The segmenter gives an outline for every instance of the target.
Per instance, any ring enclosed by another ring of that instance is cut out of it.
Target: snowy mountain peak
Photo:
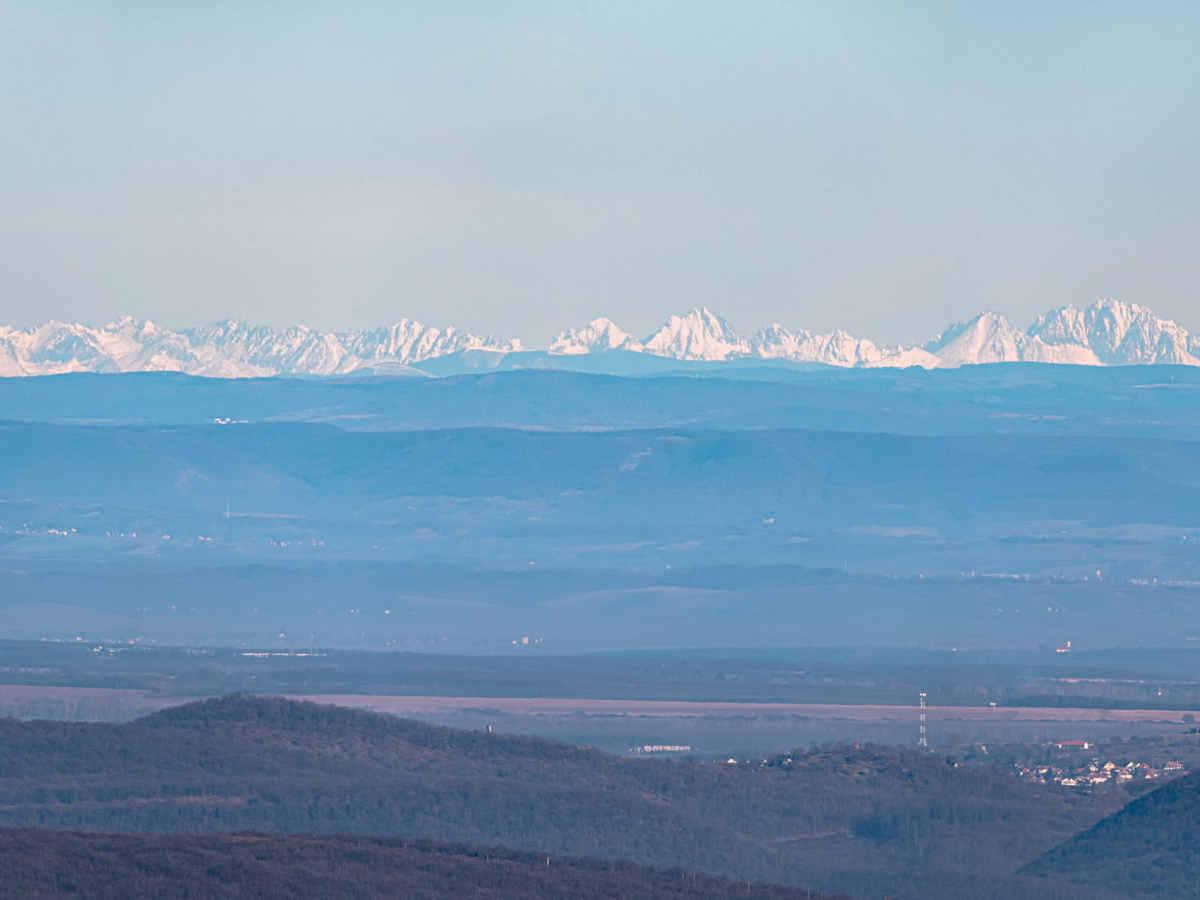
[[[1002,314],[986,312],[969,321],[956,323],[921,348],[927,352],[937,357],[943,366],[953,367],[968,364],[1020,361],[1023,357],[1024,336]]]
[[[640,351],[643,346],[609,319],[601,317],[591,321],[582,330],[570,329],[559,334],[547,348],[550,353],[558,355],[580,355],[617,349]]]
[[[750,345],[740,337],[728,322],[704,307],[695,307],[683,317],[671,316],[663,326],[643,342],[645,353],[685,360],[721,360],[750,355]]]
[[[1108,365],[1171,364],[1200,365],[1196,353],[1199,347],[1195,336],[1173,321],[1159,318],[1150,310],[1142,306],[1111,299],[1105,299],[1083,308],[1068,305],[1039,318],[1028,332],[1049,347],[1078,347],[1086,349],[1093,364]]]

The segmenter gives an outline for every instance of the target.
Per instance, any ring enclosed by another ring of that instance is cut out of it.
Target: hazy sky
[[[178,327],[233,315],[268,324],[352,329],[406,317],[538,342],[603,313],[639,335],[692,305],[706,304],[746,331],[771,321],[823,330],[839,327],[882,342],[916,341],[987,307],[1024,325],[1052,306],[1116,295],[1200,328],[1200,3],[1068,2],[565,2],[529,3],[0,1],[0,323],[26,325],[53,317],[97,323],[128,313]]]

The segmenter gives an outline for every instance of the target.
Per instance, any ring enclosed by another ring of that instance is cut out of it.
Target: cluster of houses
[[[1085,787],[1106,784],[1123,784],[1138,779],[1154,779],[1186,774],[1184,765],[1176,761],[1167,762],[1159,768],[1146,763],[1131,761],[1123,765],[1110,761],[1103,761],[1099,758],[1094,758],[1085,765],[1074,768],[1044,764],[1029,766],[1018,763],[1016,767],[1017,776],[1044,784],[1055,783],[1070,787]]]

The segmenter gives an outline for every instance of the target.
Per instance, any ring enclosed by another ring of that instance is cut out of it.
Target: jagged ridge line
[[[544,350],[551,355],[575,355],[622,350],[684,360],[775,359],[849,367],[900,366],[948,367],[1010,361],[1100,365],[1163,364],[1200,365],[1200,337],[1140,306],[1105,299],[1087,307],[1064,306],[1041,317],[1023,332],[998,313],[985,313],[967,322],[954,324],[923,345],[885,348],[842,331],[822,335],[772,324],[745,340],[723,319],[703,307],[669,319],[659,330],[639,342],[608,319],[596,319],[583,329],[563,331]],[[75,371],[172,371],[228,377],[292,374],[344,374],[367,368],[407,365],[471,349],[507,354],[524,350],[519,341],[431,327],[406,318],[390,327],[327,334],[296,325],[279,331],[234,320],[176,332],[128,317],[98,328],[53,321],[30,329],[0,328],[0,375],[52,374]]]

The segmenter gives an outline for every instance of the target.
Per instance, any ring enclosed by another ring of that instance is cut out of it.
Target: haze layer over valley
[[[1195,634],[1200,495],[1200,371],[1193,367],[1111,368],[1015,364],[928,371],[751,368],[665,377],[616,377],[552,371],[516,371],[436,379],[406,378],[223,380],[164,373],[59,376],[0,381],[0,548],[10,573],[4,603],[9,636],[143,639],[172,642],[305,642],[343,646],[499,649],[530,635],[556,651],[657,647],[899,644],[946,648],[1185,643]]]

